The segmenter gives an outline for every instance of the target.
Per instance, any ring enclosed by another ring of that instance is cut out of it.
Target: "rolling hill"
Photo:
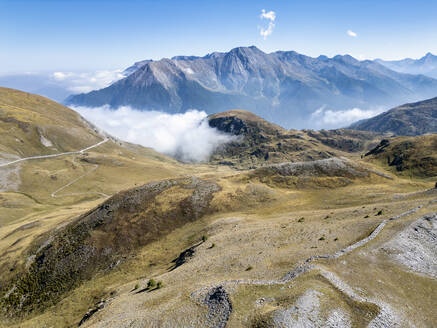
[[[437,80],[425,76],[397,73],[373,61],[359,61],[348,55],[329,58],[325,56],[313,58],[290,51],[280,51],[268,54],[253,46],[236,48],[226,53],[214,52],[203,57],[187,56],[178,56],[171,59],[138,62],[127,70],[131,74],[106,88],[85,94],[73,95],[66,100],[66,104],[91,107],[108,105],[114,108],[124,105],[143,110],[158,110],[173,113],[182,112],[193,108],[205,111],[209,114],[225,111],[234,108],[245,108],[258,115],[283,126],[296,128],[311,127],[310,115],[323,106],[332,109],[369,108],[394,106],[400,102],[415,101],[433,96],[437,91]]]
[[[377,161],[381,164],[395,169],[395,172],[409,176],[413,176],[432,177],[437,176],[437,134],[429,134],[424,136],[412,137],[399,137],[388,139],[383,139],[380,144],[370,151],[365,155],[368,160]]]
[[[402,135],[411,136],[429,133],[437,133],[437,98],[432,98],[432,99],[406,104],[395,108],[369,119],[357,122],[349,127],[352,129],[370,131],[381,133],[392,133],[396,135]]]
[[[208,116],[210,126],[216,128],[220,131],[237,136],[236,140],[222,145],[211,154],[210,162],[223,165],[228,165],[238,168],[253,168],[266,165],[291,161],[308,161],[329,158],[335,156],[342,156],[346,154],[361,152],[380,141],[380,136],[376,133],[349,130],[345,129],[316,131],[310,130],[287,130],[275,124],[271,123],[252,113],[242,110],[233,110]]]

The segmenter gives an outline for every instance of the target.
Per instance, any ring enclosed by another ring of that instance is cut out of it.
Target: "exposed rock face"
[[[136,249],[158,239],[186,223],[197,219],[209,211],[209,205],[214,193],[221,189],[215,183],[193,177],[189,178],[156,182],[117,194],[98,207],[83,215],[65,227],[48,235],[44,235],[29,251],[29,259],[28,268],[16,279],[4,285],[17,286],[14,291],[1,299],[5,310],[10,314],[45,306],[49,302],[56,302],[61,294],[75,287],[82,281],[90,278],[99,270],[109,270],[117,265]]]
[[[361,121],[351,125],[350,128],[358,130],[372,131],[382,133],[390,132],[396,135],[405,136],[411,136],[420,135],[428,133],[437,133],[437,98],[427,100],[403,105],[395,108],[369,119]]]
[[[93,107],[108,104],[113,107],[126,105],[145,110],[160,110],[175,113],[194,108],[214,113],[235,108],[245,108],[283,125],[297,128],[310,127],[308,117],[322,106],[338,109],[361,108],[380,106],[394,106],[400,102],[415,101],[435,96],[437,92],[437,81],[431,78],[398,73],[372,61],[359,61],[348,55],[329,58],[325,56],[313,58],[290,51],[280,51],[268,54],[253,46],[236,48],[226,53],[214,52],[203,57],[181,56],[155,61],[138,62],[127,70],[131,74],[106,88],[88,93],[71,96],[66,103]]]
[[[437,260],[436,256],[437,252],[437,214],[425,216],[414,222],[382,247],[382,251],[390,256],[395,261],[408,268],[413,271],[433,277],[437,279]]]
[[[315,290],[308,290],[300,297],[299,297],[294,305],[287,309],[275,311],[276,312],[273,318],[274,326],[284,328],[307,327],[315,327],[346,328],[351,327],[351,320],[348,313],[347,313],[340,308],[336,309],[331,309],[326,317],[323,317],[321,311],[320,297],[324,296],[323,294]]]

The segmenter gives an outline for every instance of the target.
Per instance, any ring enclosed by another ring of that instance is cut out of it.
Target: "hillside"
[[[213,163],[232,166],[238,168],[250,168],[291,161],[308,161],[322,159],[353,153],[361,152],[368,149],[369,145],[375,145],[381,139],[376,133],[356,131],[343,129],[315,131],[309,130],[287,130],[277,125],[273,124],[250,112],[241,110],[233,110],[211,115],[208,118],[210,126],[216,128],[220,131],[237,136],[237,140],[220,146],[211,156],[210,162]]]
[[[88,93],[70,96],[66,101],[67,104],[92,107],[101,106],[107,104],[114,108],[125,105],[142,110],[157,110],[174,113],[194,108],[205,111],[209,114],[225,111],[234,108],[245,108],[258,115],[286,127],[303,128],[311,128],[310,114],[324,106],[330,109],[371,108],[383,106],[393,106],[400,102],[415,101],[433,96],[437,93],[437,80],[428,77],[398,73],[372,61],[359,61],[348,55],[329,58],[325,56],[314,58],[299,54],[293,51],[280,51],[268,54],[253,46],[236,48],[226,53],[214,52],[203,57],[181,56],[155,61],[141,61],[126,70],[132,74],[106,88]]]
[[[119,141],[98,131],[76,113],[70,109],[46,98],[10,89],[0,88],[0,203],[2,208],[0,212],[0,226],[37,211],[50,211],[60,206],[98,201],[124,189],[156,179],[175,176],[191,171],[188,167],[151,149]]]
[[[434,177],[437,176],[437,134],[414,137],[399,137],[382,140],[380,144],[366,154],[366,158],[370,161],[378,162],[389,167],[394,169],[395,172],[408,176]]]
[[[435,176],[424,176],[422,172],[435,172],[436,162],[424,160],[434,156],[435,138],[431,136],[393,138],[378,144],[378,134],[348,130],[318,131],[289,131],[245,111],[232,111],[209,116],[209,123],[220,130],[237,136],[239,141],[217,151],[215,161],[227,160],[235,165],[183,164],[149,149],[115,140],[93,130],[71,110],[38,96],[6,89],[1,100],[2,117],[8,117],[1,127],[10,133],[10,138],[1,139],[3,163],[0,167],[0,177],[4,182],[0,195],[0,325],[5,328],[82,327],[102,328],[141,327],[325,327],[327,322],[335,327],[433,327],[437,321],[434,298],[437,292],[436,247],[437,210]],[[408,167],[406,176],[385,163],[394,154]],[[267,150],[268,157],[251,155],[255,149]],[[15,138],[23,139],[23,149],[10,143]],[[65,132],[52,128],[48,114]],[[53,143],[53,147],[44,146],[42,135]],[[48,148],[46,157],[36,153]],[[424,170],[411,169],[410,162]],[[283,151],[278,142],[290,147]],[[360,155],[367,151],[368,155],[362,160]]]
[[[46,98],[29,94],[12,89],[0,88],[0,137],[2,141],[0,147],[0,152],[23,157],[44,154],[50,154],[60,152],[66,152],[84,148],[103,140],[104,136],[99,133],[76,113],[68,108]]]
[[[400,135],[411,136],[437,132],[437,98],[432,98],[432,99],[406,104],[395,108],[369,119],[357,122],[349,127],[352,129],[370,131],[382,133],[392,133],[396,135]]]

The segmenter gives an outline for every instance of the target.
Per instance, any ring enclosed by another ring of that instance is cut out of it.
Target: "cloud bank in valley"
[[[373,109],[365,109],[355,108],[343,110],[336,110],[326,109],[324,106],[315,111],[311,115],[311,119],[316,128],[337,128],[346,127],[355,122],[375,116],[379,114],[385,110],[383,108]]]
[[[139,111],[127,106],[123,106],[115,110],[109,108],[108,106],[94,108],[80,107],[71,107],[89,121],[99,128],[116,137],[122,140],[153,148],[159,152],[163,153],[184,161],[202,161],[207,160],[213,151],[222,144],[235,140],[235,137],[222,133],[214,128],[210,127],[206,119],[207,115],[204,111],[192,110],[184,113],[176,114],[171,114],[154,111]]]

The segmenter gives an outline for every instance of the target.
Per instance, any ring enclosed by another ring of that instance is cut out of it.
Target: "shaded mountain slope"
[[[437,98],[430,99],[414,103],[406,104],[395,108],[369,119],[361,121],[351,125],[350,128],[358,130],[373,131],[381,133],[392,133],[398,135],[409,135],[411,136],[437,132]]]
[[[268,54],[253,46],[236,48],[226,53],[214,52],[203,57],[181,56],[155,61],[147,61],[139,62],[129,68],[130,75],[106,88],[85,94],[73,95],[66,100],[67,104],[94,107],[108,104],[114,108],[125,105],[144,110],[159,110],[174,113],[194,108],[205,111],[210,114],[236,108],[246,108],[255,113],[287,127],[310,127],[308,120],[311,114],[323,105],[334,109],[365,108],[379,106],[392,106],[400,102],[413,101],[429,97],[437,93],[437,81],[429,77],[397,73],[373,61],[359,61],[348,55],[329,58],[325,56],[314,58],[302,55],[292,51],[280,51]]]

